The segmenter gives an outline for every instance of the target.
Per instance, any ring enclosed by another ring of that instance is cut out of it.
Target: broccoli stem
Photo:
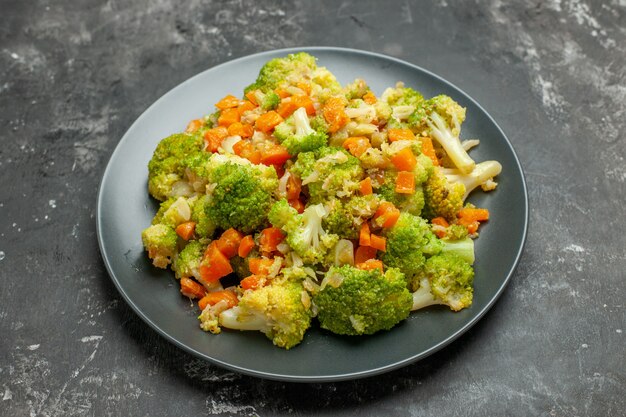
[[[451,183],[462,183],[465,187],[466,190],[463,199],[464,201],[474,189],[484,184],[488,181],[499,175],[502,170],[502,165],[496,161],[485,161],[475,165],[474,169],[470,173],[464,174],[460,170],[450,169],[443,169],[443,172],[447,179]]]
[[[434,111],[426,121],[431,131],[433,138],[443,147],[447,154],[458,169],[464,174],[470,173],[474,169],[475,163],[473,160],[464,149],[459,138],[454,135],[441,116]]]

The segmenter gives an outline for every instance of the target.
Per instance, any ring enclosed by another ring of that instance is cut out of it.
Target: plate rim
[[[457,85],[422,67],[404,60],[380,53],[351,48],[328,46],[303,46],[268,50],[239,57],[208,68],[175,85],[148,106],[126,130],[108,159],[98,187],[96,206],[96,234],[101,257],[110,278],[124,300],[139,317],[162,337],[179,348],[199,358],[232,371],[255,377],[278,381],[308,383],[331,382],[359,379],[392,371],[423,359],[442,349],[461,336],[476,324],[493,306],[501,296],[519,265],[527,240],[529,220],[529,202],[527,186],[523,168],[515,149],[508,137],[491,115],[484,107]],[[111,163],[117,156],[123,144],[132,139],[129,133],[152,109],[178,89],[209,71],[217,70],[221,67],[250,59],[258,58],[268,55],[308,52],[314,55],[316,51],[346,53],[372,57],[396,63],[426,74],[451,87],[462,94],[464,98],[480,109],[497,130],[510,150],[520,175],[523,192],[524,208],[523,230],[520,245],[507,275],[498,289],[485,306],[469,321],[442,341],[419,353],[387,365],[362,371],[339,374],[310,376],[282,374],[255,370],[235,365],[209,356],[179,341],[164,330],[141,310],[123,289],[118,278],[109,261],[102,235],[102,218],[103,190],[111,169]]]

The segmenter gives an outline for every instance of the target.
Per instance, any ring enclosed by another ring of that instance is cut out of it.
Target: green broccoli
[[[211,184],[210,199],[205,209],[206,214],[216,226],[223,229],[234,228],[245,233],[249,233],[265,225],[267,221],[267,214],[273,202],[273,192],[277,189],[278,182],[274,168],[270,167],[252,165],[247,161],[237,157],[214,154],[212,158],[208,177]]]
[[[409,123],[412,129],[420,134],[432,137],[443,149],[446,155],[459,170],[464,174],[470,173],[476,164],[463,147],[459,138],[462,123],[465,119],[465,114],[466,110],[448,96],[444,95],[439,95],[428,100],[413,113],[409,118]]]
[[[425,219],[407,213],[402,213],[395,225],[384,232],[387,239],[386,247],[386,251],[381,253],[381,259],[386,266],[399,268],[402,273],[410,280],[423,273],[423,268],[427,255],[435,254],[440,252],[443,244],[433,233],[430,226]]]
[[[378,270],[361,270],[349,265],[338,267],[331,267],[326,274],[322,282],[320,291],[314,296],[314,302],[318,309],[318,317],[321,327],[337,334],[348,335],[372,334],[382,330],[389,330],[397,324],[408,317],[412,304],[412,297],[407,288],[407,283],[405,277],[398,269],[392,268],[388,269],[384,275]]]
[[[450,183],[440,168],[435,168],[432,174],[423,186],[425,201],[424,209],[422,214],[425,218],[430,219],[437,217],[443,217],[449,221],[453,221],[463,206],[465,192],[466,192],[465,186],[461,183]]]
[[[323,220],[322,225],[325,230],[330,233],[337,234],[340,238],[349,239],[358,239],[359,231],[362,224],[374,215],[379,204],[379,198],[375,195],[368,195],[364,196],[357,196],[347,199],[342,199],[332,198],[323,204],[328,214]]]
[[[192,207],[191,220],[196,223],[195,230],[195,234],[200,237],[209,238],[213,237],[216,227],[215,222],[211,219],[207,213],[211,203],[212,197],[206,194],[197,198]]]
[[[287,349],[294,347],[301,342],[306,331],[310,326],[312,315],[310,297],[299,281],[283,279],[279,277],[273,279],[270,285],[254,290],[245,291],[238,305],[219,314],[219,324],[223,327],[245,331],[261,331],[277,346]]]
[[[256,81],[252,84],[246,87],[244,91],[245,93],[256,90],[260,90],[264,93],[272,92],[283,83],[295,84],[299,81],[305,81],[312,77],[313,71],[317,69],[315,58],[307,53],[301,52],[294,54],[290,54],[285,57],[272,59],[262,67]]]
[[[384,172],[383,181],[378,184],[374,191],[382,199],[392,203],[402,211],[418,216],[420,215],[425,203],[424,193],[422,187],[416,178],[415,192],[412,194],[403,194],[395,192],[397,173],[394,169],[389,169]]]
[[[301,152],[291,170],[302,179],[302,185],[307,185],[311,204],[316,204],[333,197],[349,197],[359,188],[359,182],[364,178],[364,171],[359,160],[350,154],[344,148],[322,147],[313,152]]]
[[[171,197],[161,204],[159,209],[152,221],[152,224],[164,224],[174,228],[180,224],[189,221],[191,217],[191,207],[195,204],[196,198],[187,199],[184,197]]]
[[[347,84],[343,89],[345,95],[348,100],[356,99],[360,99],[370,90],[366,82],[362,79],[356,79],[351,83]]]
[[[328,213],[322,204],[312,205],[306,208],[302,214],[298,214],[296,210],[290,206],[286,200],[282,199],[274,204],[269,213],[269,220],[272,225],[281,229],[287,234],[286,241],[291,248],[300,256],[305,264],[316,264],[324,262],[327,258],[329,252],[335,245],[339,239],[338,235],[328,233],[323,229],[322,224],[323,219]]]
[[[188,242],[186,246],[181,251],[172,264],[172,268],[175,272],[176,278],[189,277],[199,277],[200,275],[198,269],[202,260],[206,246],[207,245],[197,240],[193,240]]]
[[[294,156],[302,152],[314,151],[316,149],[326,145],[328,137],[325,131],[317,131],[311,128],[309,120],[305,108],[299,108],[286,120],[277,126],[274,131],[274,135],[287,149],[290,155]]]
[[[162,140],[154,151],[153,156],[148,165],[149,172],[148,181],[148,188],[151,195],[158,200],[163,201],[169,197],[174,183],[182,180],[186,168],[183,162],[185,158],[193,154],[201,152],[204,147],[204,142],[201,136],[197,134],[190,134],[183,133],[172,135]]]
[[[162,224],[155,224],[157,225],[152,225],[142,231],[142,240],[144,247],[148,252],[148,256],[152,261],[154,266],[165,269],[170,264],[177,254],[177,245],[178,237],[173,227]]]
[[[411,310],[415,310],[426,307],[430,305],[441,304],[449,306],[454,311],[458,311],[464,308],[471,306],[473,295],[473,284],[474,272],[471,266],[460,257],[450,253],[445,253],[431,257],[427,260],[424,270],[426,275],[420,279],[420,286],[413,294],[413,305]]]

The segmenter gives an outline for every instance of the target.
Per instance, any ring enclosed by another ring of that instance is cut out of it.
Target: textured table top
[[[626,3],[622,1],[559,0],[518,2],[484,1],[376,2],[196,1],[0,1],[0,351],[0,416],[146,416],[199,415],[254,416],[286,415],[605,416],[626,416],[626,280],[624,206],[626,171]],[[127,127],[158,97],[190,76],[219,63],[262,50],[305,45],[345,46],[388,54],[427,68],[463,88],[490,112],[510,138],[526,171],[531,209],[529,235],[522,260],[506,292],[484,319],[452,345],[422,361],[393,372],[363,380],[330,384],[295,384],[267,381],[232,373],[202,362],[165,341],[140,320],[122,300],[107,275],[98,251],[95,228],[96,190],[108,159]]]

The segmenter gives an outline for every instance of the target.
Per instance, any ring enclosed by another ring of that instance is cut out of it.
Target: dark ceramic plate
[[[163,96],[144,112],[128,130],[113,153],[101,182],[98,199],[97,225],[99,244],[106,267],[122,296],[141,318],[164,337],[192,354],[228,369],[264,378],[293,381],[327,381],[359,378],[391,370],[426,357],[456,339],[478,321],[494,303],[508,283],[521,254],[526,235],[528,212],[527,193],[520,164],[507,138],[487,112],[461,90],[435,75],[414,65],[386,56],[356,50],[323,47],[272,51],[241,58],[210,69],[184,82]],[[306,51],[316,56],[320,64],[330,69],[343,84],[359,77],[365,79],[377,95],[400,80],[428,96],[447,93],[467,109],[467,120],[463,126],[463,137],[481,139],[481,145],[471,152],[476,161],[495,159],[504,165],[497,190],[487,194],[476,192],[469,200],[490,210],[493,218],[481,229],[481,237],[476,241],[475,292],[473,307],[457,313],[437,307],[413,313],[408,319],[390,331],[366,337],[343,337],[330,334],[313,326],[300,345],[288,351],[276,347],[260,333],[228,331],[216,336],[202,332],[196,318],[198,311],[180,294],[172,272],[152,268],[142,248],[140,233],[149,224],[159,205],[147,193],[147,164],[160,139],[185,128],[188,121],[212,111],[211,105],[227,94],[238,94],[255,79],[261,66],[268,60],[298,51]]]

